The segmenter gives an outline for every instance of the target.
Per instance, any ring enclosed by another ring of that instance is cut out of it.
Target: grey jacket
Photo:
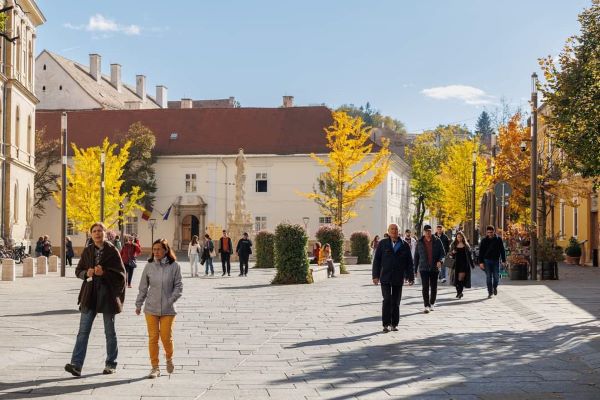
[[[175,262],[168,264],[168,259],[165,258],[159,262],[148,262],[144,268],[139,286],[139,292],[136,301],[136,308],[140,309],[145,302],[144,313],[158,316],[167,315],[177,315],[174,304],[182,294],[183,285],[179,263]]]
[[[445,255],[444,247],[442,241],[434,235],[432,235],[432,252],[433,264],[429,266],[428,262],[427,255],[424,242],[424,236],[418,241],[414,258],[414,263],[415,271],[432,271],[437,268],[436,266],[437,262],[443,263]]]

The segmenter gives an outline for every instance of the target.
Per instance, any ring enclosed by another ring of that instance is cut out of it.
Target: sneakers
[[[446,278],[442,278],[441,281],[441,283],[446,283]]]
[[[430,308],[429,307],[425,307],[424,309],[424,313],[427,314],[430,312]]]
[[[174,370],[174,365],[172,360],[167,360],[166,364],[167,372],[167,373],[172,374]]]
[[[223,272],[222,276],[225,276],[226,274],[227,273]]]
[[[462,292],[458,295],[458,299],[462,299],[463,297],[463,293]]]
[[[435,304],[431,304],[429,308],[431,310],[429,311],[434,311],[435,309]]]
[[[493,291],[494,296],[496,296],[498,292],[497,293],[497,288],[494,288]]]
[[[214,272],[211,272],[211,276],[214,276]]]
[[[153,368],[152,369],[147,377],[149,379],[154,379],[160,377],[161,373],[159,368],[157,367]]]
[[[398,331],[398,330],[397,326],[392,326],[391,330],[394,331]]]
[[[391,331],[390,330],[388,326],[384,326],[383,329],[383,333],[387,333]]]
[[[80,377],[81,375],[81,368],[69,363],[70,364],[66,364],[64,368],[66,372],[68,372],[72,374],[72,375],[76,377]]]
[[[238,276],[240,277],[244,276],[241,272]]]
[[[116,373],[116,367],[112,366],[105,366],[104,371],[103,369],[103,374],[107,375]]]

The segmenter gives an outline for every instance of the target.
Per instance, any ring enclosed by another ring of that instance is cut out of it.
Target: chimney
[[[141,109],[142,103],[140,100],[135,100],[137,101],[126,101],[125,104],[125,109],[128,110],[137,110]]]
[[[184,109],[191,109],[193,105],[192,99],[186,98],[182,98],[181,101],[181,108]]]
[[[121,92],[122,87],[121,72],[121,65],[119,64],[111,64],[111,84],[115,87],[118,92]]]
[[[146,84],[145,86],[146,77],[143,75],[136,75],[136,93],[139,98],[143,101],[145,101],[146,97]]]
[[[91,54],[89,55],[90,61],[90,74],[96,82],[100,82],[101,78],[101,56],[97,54]]]
[[[156,101],[161,108],[167,108],[167,87],[162,85],[157,85],[156,88]]]
[[[294,97],[292,96],[283,96],[283,106],[284,108],[288,108],[293,107],[293,103]]]

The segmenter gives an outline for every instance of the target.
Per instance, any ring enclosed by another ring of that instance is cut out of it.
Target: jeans
[[[385,284],[381,284],[381,288],[383,297],[382,308],[382,320],[383,326],[398,326],[399,322],[399,308],[401,299],[402,289],[402,285],[397,286],[393,285]]]
[[[439,273],[439,279],[446,279],[447,277],[447,273],[446,269],[442,264],[442,266]]]
[[[239,256],[240,270],[240,274],[243,275],[247,275],[248,271],[249,257],[249,255],[245,255],[243,256]]]
[[[494,292],[492,291],[497,288],[499,281],[499,260],[484,259],[485,270],[486,276],[486,280],[488,292],[490,295]]]
[[[85,312],[81,312],[79,330],[74,349],[72,354],[71,363],[77,367],[82,368],[85,360],[89,338],[94,320],[97,314],[96,310],[88,310]],[[117,338],[115,328],[115,314],[110,314],[104,313],[103,316],[105,335],[106,339],[107,357],[104,365],[108,367],[116,368],[118,352]]]
[[[439,272],[435,267],[433,271],[420,271],[421,278],[422,284],[422,294],[425,307],[429,307],[435,303],[437,295],[437,284]]]
[[[154,369],[159,367],[159,337],[163,345],[165,353],[166,360],[172,360],[174,350],[173,335],[173,324],[175,319],[175,315],[169,315],[157,316],[149,314],[145,314],[147,325],[149,340],[149,353],[151,361],[151,365]]]
[[[212,257],[208,256],[205,261],[206,262],[205,273],[206,274],[208,274],[209,270],[209,266],[211,274],[214,274],[213,261]]]
[[[189,256],[190,262],[190,272],[192,277],[197,276],[198,274],[198,264],[199,256],[196,251],[195,253],[191,253]]]
[[[133,267],[128,264],[126,264],[125,267],[127,275],[127,282],[128,286],[131,286],[131,284],[133,273],[135,269],[135,267]]]
[[[228,273],[226,274],[230,274],[231,265],[230,262],[230,253],[221,253],[221,260],[222,264],[223,274]]]

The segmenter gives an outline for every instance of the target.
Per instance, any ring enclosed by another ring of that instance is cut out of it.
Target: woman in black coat
[[[454,267],[451,271],[451,284],[455,286],[457,293],[456,298],[462,298],[464,288],[471,288],[471,271],[474,267],[474,263],[472,258],[471,249],[462,231],[461,231],[456,234],[456,236],[450,247],[449,256],[455,260]]]

